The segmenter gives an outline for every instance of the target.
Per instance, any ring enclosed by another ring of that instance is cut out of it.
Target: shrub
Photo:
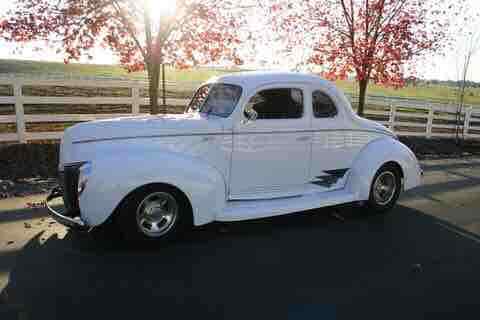
[[[59,146],[58,142],[35,142],[37,143],[17,144],[12,144],[0,146],[0,179],[16,179],[36,177],[55,177],[57,173]]]

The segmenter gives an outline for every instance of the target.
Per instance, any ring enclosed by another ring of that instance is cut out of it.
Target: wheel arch
[[[147,191],[149,189],[160,190],[165,189],[169,189],[174,190],[177,194],[181,196],[181,200],[185,202],[189,210],[189,216],[192,223],[194,218],[193,213],[193,208],[191,202],[191,200],[188,195],[179,188],[172,184],[164,183],[158,183],[152,182],[138,187],[132,190],[127,194],[122,199],[115,208],[112,213],[108,218],[106,222],[111,220],[118,212],[120,208],[124,203],[126,201],[135,194]]]
[[[400,178],[404,179],[404,174],[402,166],[396,161],[389,161],[385,163],[381,166],[381,167],[389,165],[394,167],[398,172],[400,174]]]
[[[401,177],[404,190],[412,188],[420,184],[420,172],[418,162],[412,151],[406,146],[397,140],[387,137],[377,139],[367,144],[360,152],[354,161],[350,171],[346,186],[351,193],[355,194],[358,200],[368,200],[373,179],[375,175],[381,167],[387,164],[391,164],[398,170]]]

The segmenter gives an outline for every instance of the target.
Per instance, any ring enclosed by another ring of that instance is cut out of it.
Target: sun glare
[[[154,15],[159,14],[163,16],[171,16],[175,14],[176,8],[176,0],[146,0],[149,10],[151,10],[151,14]]]

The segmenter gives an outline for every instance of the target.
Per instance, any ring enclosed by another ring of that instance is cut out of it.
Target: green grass
[[[48,62],[0,59],[0,73],[20,74],[33,74],[37,75],[48,74],[64,74],[68,76],[90,76],[118,78],[137,79],[146,79],[146,72],[140,72],[130,73],[120,66],[112,65],[79,64],[75,63],[66,64],[57,62]],[[166,79],[178,81],[204,81],[212,77],[223,73],[232,72],[227,70],[208,68],[198,68],[183,70],[178,70],[168,67],[166,69]]]
[[[0,60],[0,73],[47,74],[64,74],[68,76],[93,76],[119,78],[140,79],[145,79],[146,75],[145,72],[129,73],[120,66],[107,65],[79,64],[74,63],[66,65],[62,63],[54,62],[25,61],[21,60]],[[445,102],[454,102],[456,99],[455,88],[441,85],[423,85],[409,86],[399,89],[397,89],[374,85],[370,85],[368,89],[368,95],[374,95],[409,98]],[[176,70],[167,66],[166,73],[166,79],[178,81],[204,81],[211,77],[221,74],[238,70],[229,70],[205,68],[199,68],[184,70]],[[469,88],[466,94],[465,103],[476,105],[480,105],[480,88]],[[353,81],[337,81],[337,85],[346,92],[351,94],[357,87]]]
[[[443,102],[456,102],[456,88],[442,85],[426,85],[422,84],[417,86],[410,85],[403,88],[397,89],[380,86],[374,84],[369,86],[367,94],[370,95],[375,95],[393,97],[412,98],[422,100],[427,100]],[[480,88],[468,88],[466,92],[465,100],[465,104],[480,105]],[[354,88],[358,88],[353,81],[337,81],[337,85],[342,88],[345,92],[350,93],[354,92]]]

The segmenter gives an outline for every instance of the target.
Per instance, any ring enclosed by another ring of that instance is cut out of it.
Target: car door
[[[310,116],[305,107],[310,100],[305,94],[306,90],[303,86],[283,85],[265,87],[257,89],[256,93],[249,98],[242,111],[243,120],[238,122],[234,127],[233,138],[233,152],[229,193],[230,199],[265,199],[292,196],[301,194],[308,179],[308,171],[310,156],[310,148],[311,134],[309,130]],[[250,108],[257,113],[257,119],[249,122],[244,114],[246,108]]]
[[[345,119],[341,109],[336,105],[339,103],[335,96],[321,89],[312,89],[312,154],[310,174],[310,181],[321,190],[327,191],[342,188],[346,179],[351,163],[352,159],[345,142]]]

